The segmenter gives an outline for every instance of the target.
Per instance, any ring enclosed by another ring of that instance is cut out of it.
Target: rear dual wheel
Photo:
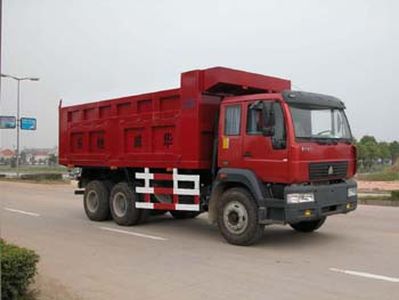
[[[126,182],[120,182],[114,186],[111,192],[110,199],[110,205],[109,203],[111,214],[113,219],[118,225],[127,226],[135,225],[144,222],[147,218],[149,214],[149,210],[143,209],[138,209],[134,206],[137,199],[137,194],[134,192],[133,187]]]
[[[93,221],[103,221],[109,218],[110,214],[109,204],[110,186],[109,182],[97,180],[93,180],[88,183],[85,189],[84,198],[84,206],[85,212],[88,218]]]
[[[88,218],[93,221],[103,221],[109,219],[111,215],[113,219],[118,225],[128,226],[144,222],[148,216],[150,211],[145,209],[138,209],[135,207],[136,195],[132,187],[125,182],[122,182],[115,185],[111,181],[103,180],[93,180],[88,183],[85,189],[84,198],[84,206],[85,212]]]

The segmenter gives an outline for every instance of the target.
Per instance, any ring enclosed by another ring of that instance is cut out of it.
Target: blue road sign
[[[12,129],[16,128],[16,118],[13,116],[0,116],[0,129]]]
[[[24,117],[20,119],[20,128],[23,130],[36,130],[37,125],[37,121],[36,118],[30,118]]]

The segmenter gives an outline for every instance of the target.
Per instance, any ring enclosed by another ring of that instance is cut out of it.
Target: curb
[[[388,200],[369,199],[358,199],[358,204],[370,205],[379,206],[398,207],[399,207],[399,200],[392,200],[386,199]]]

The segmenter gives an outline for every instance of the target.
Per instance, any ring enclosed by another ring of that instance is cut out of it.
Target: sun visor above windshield
[[[313,93],[297,91],[286,90],[282,92],[282,94],[284,99],[288,104],[298,106],[304,106],[312,108],[330,108],[345,109],[345,105],[342,101],[337,98],[331,96]]]

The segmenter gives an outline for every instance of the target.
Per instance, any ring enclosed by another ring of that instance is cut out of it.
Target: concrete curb
[[[382,206],[399,207],[399,200],[392,200],[388,199],[384,200],[372,199],[358,199],[358,203],[360,204],[369,205]]]

